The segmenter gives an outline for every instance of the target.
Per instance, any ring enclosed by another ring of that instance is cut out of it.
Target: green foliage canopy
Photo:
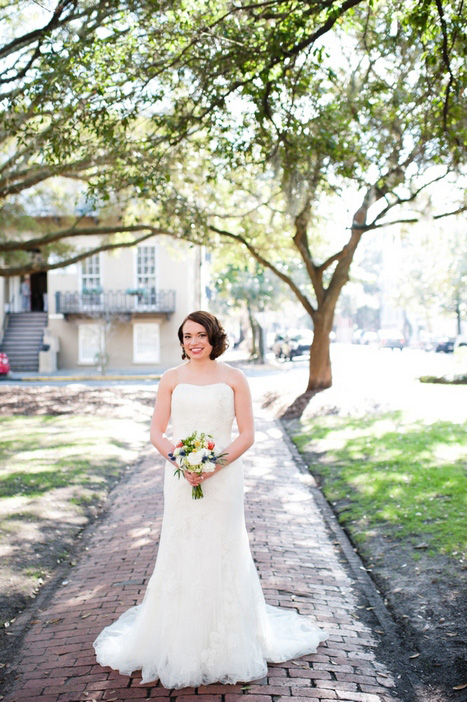
[[[8,19],[0,53],[0,136],[2,159],[0,166],[0,221],[12,223],[1,235],[0,252],[6,262],[0,271],[5,276],[51,267],[45,257],[14,264],[16,252],[43,249],[82,234],[103,234],[102,245],[71,255],[65,250],[56,267],[103,249],[132,245],[161,232],[200,243],[232,242],[242,245],[259,264],[270,268],[286,283],[314,320],[316,344],[327,338],[338,297],[347,279],[354,254],[363,232],[393,223],[413,221],[419,215],[407,212],[421,191],[448,176],[462,174],[466,165],[467,121],[463,100],[467,79],[465,36],[467,20],[462,0],[411,0],[407,3],[354,0],[267,0],[263,2],[190,0],[161,1],[65,0],[36,18],[31,11],[36,3],[22,1],[12,15],[10,2],[0,2],[0,19]],[[105,203],[119,213],[112,222],[84,228],[77,222],[31,238],[13,232],[20,212],[37,208],[37,189],[57,177],[80,184],[82,197],[94,202],[94,213]],[[319,203],[352,187],[356,195],[347,238],[318,262],[314,242],[320,219]],[[283,261],[292,253],[308,276],[306,290]],[[466,209],[463,193],[452,197],[450,212]]]

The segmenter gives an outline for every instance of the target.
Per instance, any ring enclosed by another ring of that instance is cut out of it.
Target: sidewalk
[[[69,370],[56,371],[46,374],[34,371],[15,372],[11,371],[8,375],[1,378],[2,382],[6,384],[17,383],[38,383],[49,384],[79,382],[87,382],[91,381],[95,382],[126,381],[139,382],[160,380],[161,376],[165,369],[161,370],[156,373],[147,371],[127,370],[110,371],[103,374],[92,368],[87,369]]]
[[[33,383],[46,384],[93,382],[106,384],[114,381],[121,382],[135,382],[158,381],[166,370],[174,364],[160,365],[153,369],[132,367],[128,368],[108,369],[103,374],[93,366],[84,366],[74,369],[61,369],[48,373],[42,373],[38,371],[11,371],[5,376],[0,376],[0,380],[5,384],[29,384]],[[250,363],[248,359],[248,353],[229,349],[222,358],[232,366],[240,366],[244,370],[248,370],[250,375],[255,374],[260,374],[266,370],[276,370],[281,367],[274,359],[270,359],[264,364]]]
[[[189,702],[201,695],[201,702],[236,702],[238,695],[246,694],[249,702],[304,702],[338,700],[342,702],[414,702],[415,694],[401,690],[410,686],[397,662],[388,669],[383,662],[381,641],[390,641],[395,661],[400,655],[391,629],[392,624],[362,567],[309,477],[303,470],[279,423],[258,416],[256,445],[246,456],[246,518],[254,557],[260,574],[266,599],[270,604],[296,608],[332,633],[316,654],[294,661],[270,666],[267,678],[244,686],[211,685],[203,688],[168,691],[157,683],[141,685],[139,672],[130,679],[96,664],[91,643],[97,634],[123,611],[140,601],[154,565],[162,515],[162,463],[155,453],[148,454],[114,490],[103,517],[84,534],[85,546],[72,569],[46,604],[39,605],[15,659],[13,681],[3,702],[91,702],[101,700],[112,702],[159,698],[160,702],[179,697]],[[22,617],[9,629],[13,635],[19,634]]]

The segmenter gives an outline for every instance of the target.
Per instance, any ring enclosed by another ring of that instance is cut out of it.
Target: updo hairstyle
[[[193,321],[203,326],[207,333],[209,342],[213,348],[210,354],[210,359],[213,360],[222,355],[229,346],[226,333],[218,320],[215,316],[208,312],[200,310],[190,313],[183,321],[178,330],[178,337],[182,346],[182,359],[185,360],[187,356],[183,348],[183,326],[188,321]]]

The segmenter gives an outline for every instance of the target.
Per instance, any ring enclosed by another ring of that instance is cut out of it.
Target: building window
[[[160,363],[160,328],[158,323],[137,323],[133,325],[133,356],[134,363]]]
[[[78,361],[80,364],[91,365],[97,364],[98,355],[101,351],[102,341],[102,329],[101,325],[95,324],[80,324],[78,330],[78,337],[79,357]]]
[[[95,254],[81,261],[81,273],[82,293],[95,293],[101,291],[100,257],[99,254]]]
[[[95,254],[84,260],[81,264],[82,306],[84,310],[100,309],[102,305],[102,292],[100,272],[100,258],[99,254]]]
[[[139,298],[139,306],[144,305],[156,305],[156,248],[153,244],[148,246],[139,246],[137,249],[137,288],[144,291],[142,297]]]

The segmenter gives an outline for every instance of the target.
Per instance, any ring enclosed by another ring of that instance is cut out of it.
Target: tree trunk
[[[456,297],[455,309],[457,325],[457,335],[461,335],[462,325],[462,318],[460,300],[460,296],[459,291]]]
[[[263,327],[255,320],[257,326],[258,346],[258,363],[265,363],[265,353],[264,332]]]
[[[247,303],[247,309],[252,338],[250,358],[259,363],[264,363],[265,359],[264,352],[264,333],[262,328],[256,319],[250,306]]]
[[[318,391],[331,387],[332,383],[332,375],[330,357],[330,333],[332,330],[335,306],[326,305],[324,309],[317,312],[314,316],[314,332],[313,341],[310,350],[309,377],[308,381],[307,392],[311,390]]]
[[[248,316],[251,332],[251,343],[250,358],[256,358],[258,353],[257,348],[256,330],[255,321],[249,304],[247,304],[247,310]]]

